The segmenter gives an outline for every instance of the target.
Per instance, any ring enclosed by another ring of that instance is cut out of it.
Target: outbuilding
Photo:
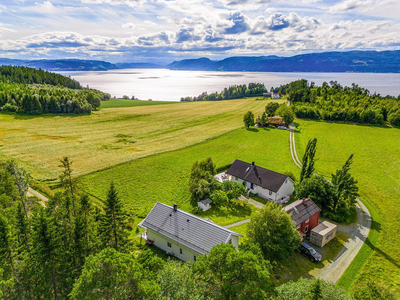
[[[327,221],[324,221],[316,227],[311,230],[310,241],[316,245],[320,247],[322,247],[326,244],[336,236],[337,227],[338,226],[334,224]]]
[[[208,198],[202,200],[198,202],[197,203],[199,208],[204,212],[211,208],[211,205],[212,201]]]

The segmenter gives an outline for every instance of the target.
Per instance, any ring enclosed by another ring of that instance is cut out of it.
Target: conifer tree
[[[118,251],[123,251],[127,242],[126,220],[123,214],[123,209],[121,201],[119,198],[113,182],[112,181],[107,195],[107,199],[105,203],[105,214],[102,216],[99,229],[103,245],[104,248],[109,247],[113,248]]]
[[[77,179],[72,177],[72,161],[69,160],[68,157],[64,157],[60,162],[62,163],[61,167],[63,167],[63,171],[61,175],[60,176],[60,181],[65,190],[65,193],[69,196],[72,203],[73,210],[73,214],[75,217],[76,211],[76,207],[75,203],[78,186],[77,187],[78,184]]]

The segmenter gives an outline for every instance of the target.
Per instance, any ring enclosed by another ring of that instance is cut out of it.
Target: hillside
[[[235,71],[279,72],[352,72],[391,73],[400,73],[400,51],[384,51],[380,52],[374,51],[351,51],[349,52],[333,52],[317,53],[298,55],[290,57],[265,56],[255,57],[232,57],[217,61],[213,61],[207,58],[191,59],[173,62],[165,67],[172,70],[174,70]]]
[[[111,63],[103,61],[91,60],[68,59],[50,60],[29,60],[7,59],[0,59],[0,65],[5,65],[22,66],[39,69],[44,69],[50,71],[105,71],[114,69],[118,69],[118,67]]]

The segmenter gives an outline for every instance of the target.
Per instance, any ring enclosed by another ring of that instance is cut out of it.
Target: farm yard
[[[299,154],[304,152],[308,140],[315,137],[318,141],[316,158],[318,159],[316,165],[317,173],[321,174],[330,180],[330,174],[340,167],[344,161],[351,153],[355,154],[351,173],[359,182],[360,199],[367,204],[373,218],[370,235],[359,254],[353,262],[357,267],[346,273],[338,284],[348,288],[353,281],[357,284],[372,281],[379,282],[399,290],[400,282],[400,234],[398,228],[400,224],[400,173],[399,169],[400,163],[400,129],[390,128],[308,121],[298,121],[298,131],[295,135],[297,150]]]

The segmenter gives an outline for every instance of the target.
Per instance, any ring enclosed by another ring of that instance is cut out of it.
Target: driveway
[[[357,198],[356,200],[357,220],[355,223],[345,226],[339,224],[337,230],[345,232],[349,235],[349,239],[345,244],[342,249],[333,260],[327,263],[323,269],[315,269],[310,272],[312,276],[336,283],[340,278],[358,253],[367,237],[369,233],[371,225],[371,216],[366,206]],[[295,145],[294,128],[295,130],[294,122],[290,126],[290,149],[293,161],[300,169],[302,165],[297,155]],[[325,246],[329,248],[329,243]]]

